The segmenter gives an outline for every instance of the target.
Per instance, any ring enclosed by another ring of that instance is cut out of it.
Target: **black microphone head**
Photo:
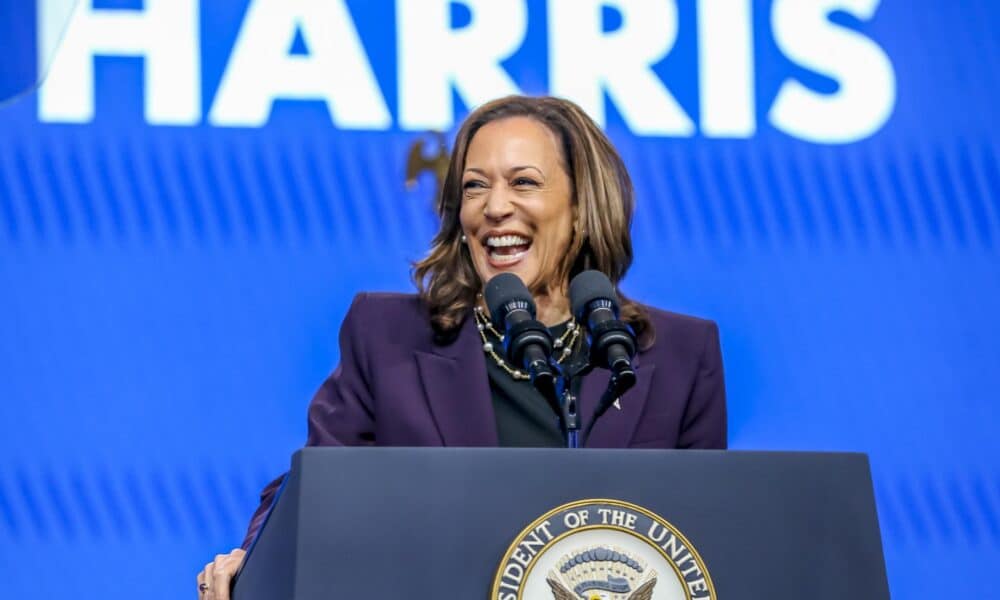
[[[533,320],[536,313],[534,302],[528,289],[517,275],[508,272],[499,274],[487,282],[484,292],[492,323],[502,331],[505,327],[505,320],[508,313],[515,309],[522,309],[527,311]]]
[[[602,272],[595,270],[588,270],[580,273],[570,282],[569,293],[573,316],[579,321],[584,321],[584,314],[589,304],[595,300],[602,299],[611,301],[616,316],[618,311],[618,301],[614,286],[608,277]]]

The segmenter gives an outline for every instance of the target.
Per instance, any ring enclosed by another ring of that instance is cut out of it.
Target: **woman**
[[[472,112],[459,131],[437,209],[442,223],[427,257],[414,266],[418,294],[359,294],[345,317],[340,334],[341,364],[318,391],[309,408],[309,445],[479,446],[562,446],[562,438],[554,413],[521,372],[498,355],[499,336],[483,309],[482,286],[497,273],[514,272],[532,292],[539,320],[551,329],[560,361],[582,360],[586,355],[585,340],[570,314],[568,281],[585,268],[601,270],[618,286],[632,260],[630,233],[633,202],[631,182],[620,157],[594,122],[575,104],[556,98],[507,97],[487,104]],[[595,427],[587,445],[594,447],[668,448],[726,448],[725,394],[718,334],[715,323],[645,307],[620,295],[622,317],[636,332],[640,350],[634,361],[639,381]],[[219,556],[197,576],[202,599],[228,599],[229,581],[243,558],[243,549]],[[607,371],[595,371],[583,379],[579,393],[582,417],[587,419],[609,381]],[[266,487],[243,548],[253,539],[281,479]]]

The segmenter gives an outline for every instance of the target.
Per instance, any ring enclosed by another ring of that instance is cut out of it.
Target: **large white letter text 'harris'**
[[[611,103],[633,134],[645,136],[749,138],[757,132],[762,114],[770,125],[791,136],[818,143],[846,143],[869,137],[885,125],[896,103],[895,73],[888,56],[877,43],[859,31],[832,22],[831,13],[842,12],[864,23],[873,19],[881,0],[772,0],[769,7],[775,45],[792,63],[836,82],[836,91],[818,91],[791,77],[782,83],[773,103],[760,112],[756,84],[754,3],[764,0],[695,0],[696,14],[682,22],[696,23],[697,57],[698,116],[693,118],[653,69],[674,48],[680,22],[676,0],[540,0],[529,9],[528,0],[385,0],[379,9],[394,14],[395,38],[395,65],[377,73],[346,0],[249,0],[233,47],[226,49],[225,68],[214,97],[203,99],[209,114],[203,115],[202,51],[200,15],[214,7],[208,0],[144,0],[139,8],[94,8],[94,0],[80,0],[63,32],[55,15],[64,8],[65,0],[38,0],[39,64],[46,64],[53,41],[63,35],[38,96],[38,116],[42,122],[87,123],[95,118],[95,57],[141,57],[145,122],[154,125],[209,125],[254,128],[267,125],[275,100],[317,100],[326,104],[333,127],[358,130],[404,130],[449,129],[460,116],[454,98],[471,107],[499,96],[521,92],[521,82],[504,64],[526,48],[546,48],[534,56],[518,56],[527,69],[548,70],[548,92],[574,100],[603,125]],[[380,86],[379,79],[398,83],[395,115]],[[608,31],[602,19],[607,9],[620,15],[620,26]],[[529,30],[546,37],[545,44],[524,46]],[[462,25],[451,23],[456,4],[470,17]],[[307,51],[292,52],[295,39],[302,39]],[[531,28],[530,18],[544,18],[547,26]],[[393,28],[392,14],[382,21]]]

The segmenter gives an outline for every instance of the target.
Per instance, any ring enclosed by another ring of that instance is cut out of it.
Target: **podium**
[[[889,596],[867,457],[860,454],[671,450],[599,450],[456,448],[306,448],[294,454],[289,475],[235,581],[234,600],[313,600],[338,598],[571,599],[615,598],[651,599],[887,600]]]

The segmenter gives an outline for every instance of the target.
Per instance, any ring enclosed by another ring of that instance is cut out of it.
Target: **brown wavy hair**
[[[462,232],[459,217],[463,195],[462,180],[469,144],[480,128],[493,121],[522,116],[534,119],[554,133],[561,144],[563,165],[571,183],[575,216],[574,231],[569,247],[556,275],[565,283],[582,270],[596,269],[608,276],[618,291],[622,319],[632,326],[638,338],[640,348],[648,348],[655,338],[652,324],[644,307],[624,296],[617,288],[632,263],[633,255],[630,231],[634,208],[633,187],[623,161],[604,133],[582,109],[570,101],[552,97],[508,96],[483,105],[469,115],[458,132],[436,209],[440,219],[440,226],[427,256],[413,265],[412,276],[420,296],[429,309],[431,322],[439,339],[446,340],[454,336],[475,305],[483,284],[475,270],[467,246],[461,242]]]

